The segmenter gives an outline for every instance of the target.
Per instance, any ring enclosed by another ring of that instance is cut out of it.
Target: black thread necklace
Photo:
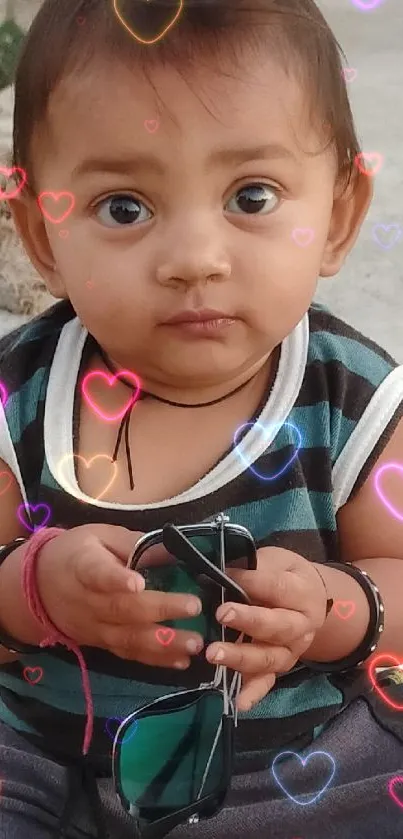
[[[131,490],[134,490],[134,482],[129,437],[129,430],[131,415],[133,409],[137,401],[149,397],[161,402],[175,407],[190,408],[198,408],[210,406],[217,404],[236,394],[244,388],[260,373],[260,368],[253,376],[230,392],[221,397],[205,403],[188,404],[169,400],[147,391],[141,390],[137,400],[129,405],[122,419],[118,432],[116,444],[112,458],[112,462],[116,462],[121,442],[123,431],[125,432],[125,445],[127,465]],[[97,345],[97,350],[108,370],[115,375],[120,371],[115,367],[101,347]],[[119,380],[134,392],[135,389],[132,384],[121,377]]]

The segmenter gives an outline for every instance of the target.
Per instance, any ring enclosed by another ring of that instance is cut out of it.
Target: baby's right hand
[[[125,567],[128,557],[141,534],[122,527],[98,524],[75,527],[66,531],[48,542],[40,551],[37,564],[37,578],[38,592],[47,614],[56,627],[80,646],[91,646],[104,648],[119,657],[154,666],[183,668],[190,664],[189,656],[198,653],[203,647],[203,639],[198,633],[175,630],[173,640],[164,647],[156,635],[160,622],[181,619],[199,614],[202,607],[198,598],[188,594],[173,594],[144,590],[144,579],[136,572]],[[190,641],[198,642],[198,647],[188,651],[185,644]],[[195,608],[189,613],[189,605]]]

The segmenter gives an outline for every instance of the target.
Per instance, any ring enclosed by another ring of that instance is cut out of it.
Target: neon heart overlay
[[[365,11],[369,11],[374,9],[378,7],[384,0],[352,0],[353,4],[358,8]]]
[[[402,228],[397,224],[383,225],[385,224],[378,224],[373,226],[372,233],[373,237],[376,243],[381,247],[386,250],[388,250],[394,246],[400,238],[402,234]],[[382,231],[387,233],[394,228],[394,234],[391,240],[386,243],[379,238],[377,231]]]
[[[354,160],[356,166],[362,174],[372,177],[377,174],[381,167],[383,163],[383,157],[380,153],[376,152],[362,152],[357,154]],[[375,166],[369,168],[369,169],[365,167],[365,161],[371,162],[375,160]]]
[[[63,229],[59,231],[59,237],[63,239],[67,238],[69,235],[69,230],[65,229]]]
[[[119,0],[113,0],[113,8],[120,22],[134,39],[140,42],[140,43],[148,45],[153,44],[162,39],[165,34],[169,31],[178,19],[184,6],[184,0],[178,0],[178,8],[172,20],[163,30],[158,36],[150,40],[146,40],[140,37],[140,35],[130,26],[121,13],[119,7]]]
[[[11,485],[13,480],[13,475],[9,472],[4,471],[0,472],[0,496],[4,494]],[[7,484],[2,489],[1,487],[4,482],[2,479],[4,475],[6,479],[5,483]]]
[[[69,215],[73,209],[75,204],[75,196],[70,192],[64,192],[66,191],[59,192],[45,191],[40,194],[37,199],[37,202],[43,214],[47,220],[53,223],[58,224],[64,221]],[[69,205],[65,211],[61,211],[61,215],[52,215],[44,206],[44,201],[50,199],[49,198],[57,204],[61,199],[67,199]]]
[[[295,803],[304,806],[312,803],[318,799],[325,791],[331,782],[334,776],[336,767],[334,758],[329,753],[322,751],[314,751],[305,758],[301,758],[297,753],[290,751],[285,751],[276,756],[272,765],[272,769],[273,775],[277,783],[287,796],[291,800]],[[285,755],[291,755],[297,758],[301,763],[304,768],[309,760],[316,755],[323,755],[332,763],[332,771],[327,783],[308,801],[302,802],[291,795],[281,782],[276,774],[274,767],[276,762]]]
[[[118,464],[112,460],[109,454],[100,454],[93,456],[88,462],[83,456],[74,454],[68,454],[63,457],[59,463],[56,471],[57,475],[62,477],[62,481],[69,486],[71,486],[67,478],[63,473],[63,468],[68,460],[77,459],[82,460],[86,468],[91,468],[92,463],[96,460],[102,458],[107,460],[109,464],[113,469],[113,477],[98,496],[95,496],[96,500],[101,500],[115,481],[118,470]]]
[[[396,776],[390,780],[388,785],[388,789],[389,793],[393,800],[397,803],[400,808],[403,808],[403,801],[398,796],[394,789],[397,784],[403,785],[403,776]],[[403,788],[401,794],[403,799]]]
[[[114,375],[109,376],[102,371],[92,371],[85,376],[82,385],[82,392],[84,397],[90,406],[97,414],[100,418],[108,422],[114,422],[122,418],[128,410],[130,406],[136,402],[140,394],[141,388],[141,384],[139,378],[133,373],[127,370],[123,370]],[[121,377],[134,381],[135,390],[124,405],[122,409],[116,414],[110,415],[104,413],[94,401],[88,393],[88,383],[97,377],[106,381],[109,387],[113,386],[118,378]]]
[[[24,527],[32,533],[35,533],[46,526],[51,516],[51,512],[50,508],[47,504],[41,503],[36,505],[26,504],[22,503],[18,508],[17,513],[19,520]],[[42,524],[31,526],[29,522],[23,516],[27,515],[29,510],[32,512],[36,512],[41,509],[44,511]]]
[[[109,726],[110,721],[116,720],[119,724],[117,728],[118,728],[125,718],[110,717],[105,724],[105,730],[108,734],[113,742],[115,741],[116,733],[111,733]],[[137,719],[133,725],[134,731],[126,738],[126,734],[120,742],[128,743],[132,738],[136,732],[138,725]]]
[[[315,237],[315,231],[310,228],[295,228],[292,232],[292,237],[294,241],[298,246],[305,247],[309,246],[313,241]]]
[[[86,21],[86,18],[82,16],[78,16],[77,18],[77,22],[79,25],[83,25]]]
[[[145,120],[144,125],[144,126],[149,133],[155,133],[156,129],[157,131],[159,127],[159,121],[155,120]]]
[[[157,629],[155,634],[156,638],[163,646],[167,646],[171,643],[175,636],[175,630],[169,627],[161,627]]]
[[[0,200],[5,199],[10,200],[18,196],[25,185],[27,181],[27,176],[26,171],[19,167],[0,167],[0,174],[4,174],[7,179],[12,177],[13,174],[17,173],[21,175],[21,182],[15,187],[14,191],[10,192],[4,191],[0,189]]]
[[[352,82],[356,79],[358,72],[356,68],[345,68],[342,70],[342,74],[346,82]]]
[[[390,661],[399,668],[402,663],[395,654],[381,653],[372,659],[368,667],[368,674],[374,689],[385,702],[388,706],[397,711],[403,711],[403,703],[395,703],[380,686],[376,680],[383,675],[376,673],[376,668],[390,666],[379,662],[385,659]]]
[[[395,463],[388,463],[390,464],[385,464],[379,468],[375,474],[374,481],[376,491],[380,499],[385,506],[394,517],[403,522],[403,512],[394,507],[387,498],[382,489],[380,484],[380,480],[385,471],[395,470],[401,473],[403,478],[403,464]]]
[[[356,608],[356,604],[352,601],[342,601],[341,600],[333,602],[333,609],[339,618],[346,620],[351,617],[354,613]]]
[[[258,478],[265,481],[269,481],[274,480],[284,473],[298,455],[301,445],[302,439],[298,427],[291,423],[276,424],[271,426],[266,430],[262,424],[258,422],[248,422],[239,427],[235,433],[234,438],[235,451],[249,470]],[[239,436],[248,425],[249,427],[256,426],[261,428],[268,438],[273,427],[279,430],[283,427],[289,427],[296,431],[298,438],[298,443],[297,447],[290,458],[286,463],[284,467],[275,474],[267,476],[262,474],[252,465],[249,462],[239,450],[237,440]]]
[[[42,679],[43,675],[43,668],[39,667],[25,667],[23,671],[23,677],[29,684],[34,685],[38,683]],[[39,674],[37,678],[31,678],[29,674],[35,674],[35,672]]]
[[[8,394],[6,389],[3,383],[1,381],[0,383],[0,401],[4,409],[8,399]]]
[[[93,281],[86,281],[86,286],[90,289],[94,287],[94,285]]]

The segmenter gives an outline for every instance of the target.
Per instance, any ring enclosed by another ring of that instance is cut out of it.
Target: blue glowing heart
[[[117,731],[124,718],[111,717],[106,720],[105,726],[105,730],[113,742],[115,739]],[[128,743],[136,733],[138,725],[137,719],[130,727],[129,731],[126,729],[123,739],[119,742]],[[109,725],[111,721],[117,721],[118,725],[115,732],[111,732]]]
[[[314,751],[305,758],[301,758],[297,753],[290,751],[285,751],[276,756],[272,765],[272,772],[277,784],[287,796],[291,800],[298,805],[305,806],[314,802],[326,791],[334,776],[336,767],[334,758],[328,753],[324,751]],[[277,761],[286,755],[291,755],[299,760],[304,769],[306,765],[313,757],[320,755],[324,756],[329,765],[330,775],[318,792],[314,793],[308,801],[300,801],[291,794],[280,780],[275,770],[275,765]]]
[[[301,435],[299,429],[294,424],[287,422],[280,424],[272,424],[265,427],[259,422],[248,422],[239,427],[235,433],[234,437],[235,451],[247,468],[259,479],[265,481],[272,481],[282,475],[296,458],[301,447]],[[243,431],[249,427],[258,427],[267,439],[271,439],[273,429],[276,429],[273,439],[281,428],[289,427],[294,430],[297,436],[297,442],[296,447],[292,454],[282,467],[275,474],[264,474],[251,464],[240,448],[242,442],[238,444],[238,440]]]

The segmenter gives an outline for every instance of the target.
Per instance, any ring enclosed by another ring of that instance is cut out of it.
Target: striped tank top
[[[315,562],[340,562],[336,513],[361,487],[403,414],[403,369],[384,350],[320,306],[314,303],[290,335],[282,341],[276,379],[242,437],[203,478],[179,495],[154,504],[131,505],[93,499],[82,492],[76,480],[73,455],[77,431],[74,418],[93,341],[67,300],[0,340],[0,380],[8,395],[4,408],[0,404],[0,456],[16,476],[33,530],[48,507],[47,525],[68,528],[90,523],[106,523],[144,532],[160,528],[167,522],[189,525],[210,519],[221,511],[251,532],[258,547],[275,546],[290,549]],[[21,658],[0,668],[0,719],[44,752],[62,762],[76,759],[81,753],[86,713],[80,670],[75,654],[60,645]],[[236,765],[241,772],[267,765],[272,753],[294,745],[307,746],[326,723],[363,691],[362,671],[346,675],[327,676],[303,669],[278,681],[272,691],[249,712],[240,714],[236,737]],[[157,668],[122,659],[98,648],[84,647],[94,705],[94,730],[89,757],[99,772],[109,772],[111,745],[111,720],[121,720],[152,699],[211,680],[214,670],[202,657],[195,657],[187,672]],[[59,467],[62,457],[67,461],[62,471]]]

